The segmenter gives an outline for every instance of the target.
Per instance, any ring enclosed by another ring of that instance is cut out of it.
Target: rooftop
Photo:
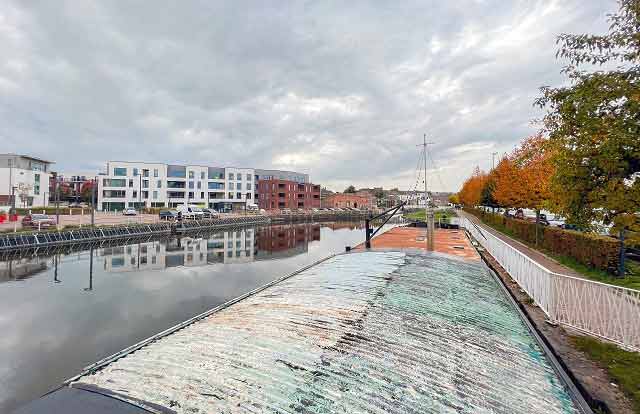
[[[336,256],[177,330],[120,354],[96,372],[75,378],[70,387],[77,389],[98,389],[100,393],[143,407],[164,407],[163,412],[192,413],[216,412],[395,413],[474,413],[479,412],[506,413],[517,412],[574,413],[578,411],[563,384],[514,307],[482,263],[434,253],[388,252],[369,251]]]
[[[6,156],[11,157],[9,156],[20,157],[37,161],[49,164],[51,164],[55,163],[54,161],[50,161],[40,158],[28,155],[12,153],[0,153],[0,157]]]

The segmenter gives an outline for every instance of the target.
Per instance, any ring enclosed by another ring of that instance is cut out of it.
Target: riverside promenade
[[[578,278],[585,278],[585,276],[561,264],[538,251],[529,247],[522,243],[509,237],[498,231],[484,224],[476,216],[467,213],[463,211],[459,211],[458,214],[466,219],[471,221],[481,228],[483,232],[485,231],[490,233],[506,243],[510,246],[519,251],[534,261],[542,265],[548,269],[554,272]]]

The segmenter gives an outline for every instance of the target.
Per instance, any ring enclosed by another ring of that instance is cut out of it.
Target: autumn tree
[[[513,160],[513,156],[511,155],[501,159],[492,173],[494,177],[495,186],[493,190],[493,196],[500,205],[511,208],[523,208],[523,202],[524,198],[523,191],[523,184],[520,173]]]
[[[94,182],[92,181],[88,181],[84,183],[83,183],[80,189],[80,192],[82,200],[86,202],[90,203],[93,201],[91,200],[93,185],[94,187]],[[95,197],[95,192],[94,195]]]
[[[564,70],[570,81],[570,86],[556,88],[544,87],[537,104],[548,110],[544,118],[544,127],[558,152],[555,162],[557,170],[552,182],[558,190],[560,205],[568,219],[588,229],[594,220],[612,223],[621,240],[620,273],[624,275],[624,229],[637,229],[639,225],[638,213],[640,200],[640,0],[619,0],[619,12],[609,16],[610,28],[606,35],[583,35],[563,34],[558,37],[559,48],[558,55],[569,61]],[[606,70],[580,70],[585,63],[590,69],[595,65],[607,65]]]
[[[471,177],[468,178],[464,183],[458,195],[461,203],[466,207],[474,207],[480,204],[482,188],[483,188],[486,180],[486,174],[477,167],[476,167]]]
[[[553,209],[553,197],[551,187],[551,178],[555,170],[553,162],[554,152],[541,133],[527,138],[510,154],[502,159],[490,175],[490,180],[495,182],[492,194],[497,203],[501,205],[516,208],[525,208],[534,210],[536,214],[536,245],[538,239],[540,211],[544,209]]]
[[[460,204],[460,200],[458,194],[453,194],[448,197],[448,200],[450,203],[455,205]]]

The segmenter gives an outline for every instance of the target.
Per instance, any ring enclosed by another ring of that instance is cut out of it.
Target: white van
[[[204,213],[201,208],[194,205],[181,205],[176,208],[177,213],[181,213],[183,219],[201,219],[204,217]]]
[[[257,212],[259,211],[259,207],[257,204],[249,203],[247,204],[246,205],[246,211],[251,212]]]

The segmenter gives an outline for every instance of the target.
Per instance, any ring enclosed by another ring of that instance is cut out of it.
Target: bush
[[[546,226],[540,226],[538,233],[538,246],[554,255],[569,257],[584,265],[611,273],[618,272],[620,242],[613,238],[590,233],[581,232]],[[507,218],[502,215],[483,212],[475,209],[467,209],[466,211],[478,217],[484,222],[516,238],[529,244],[534,244],[536,240],[536,223],[530,221]]]

